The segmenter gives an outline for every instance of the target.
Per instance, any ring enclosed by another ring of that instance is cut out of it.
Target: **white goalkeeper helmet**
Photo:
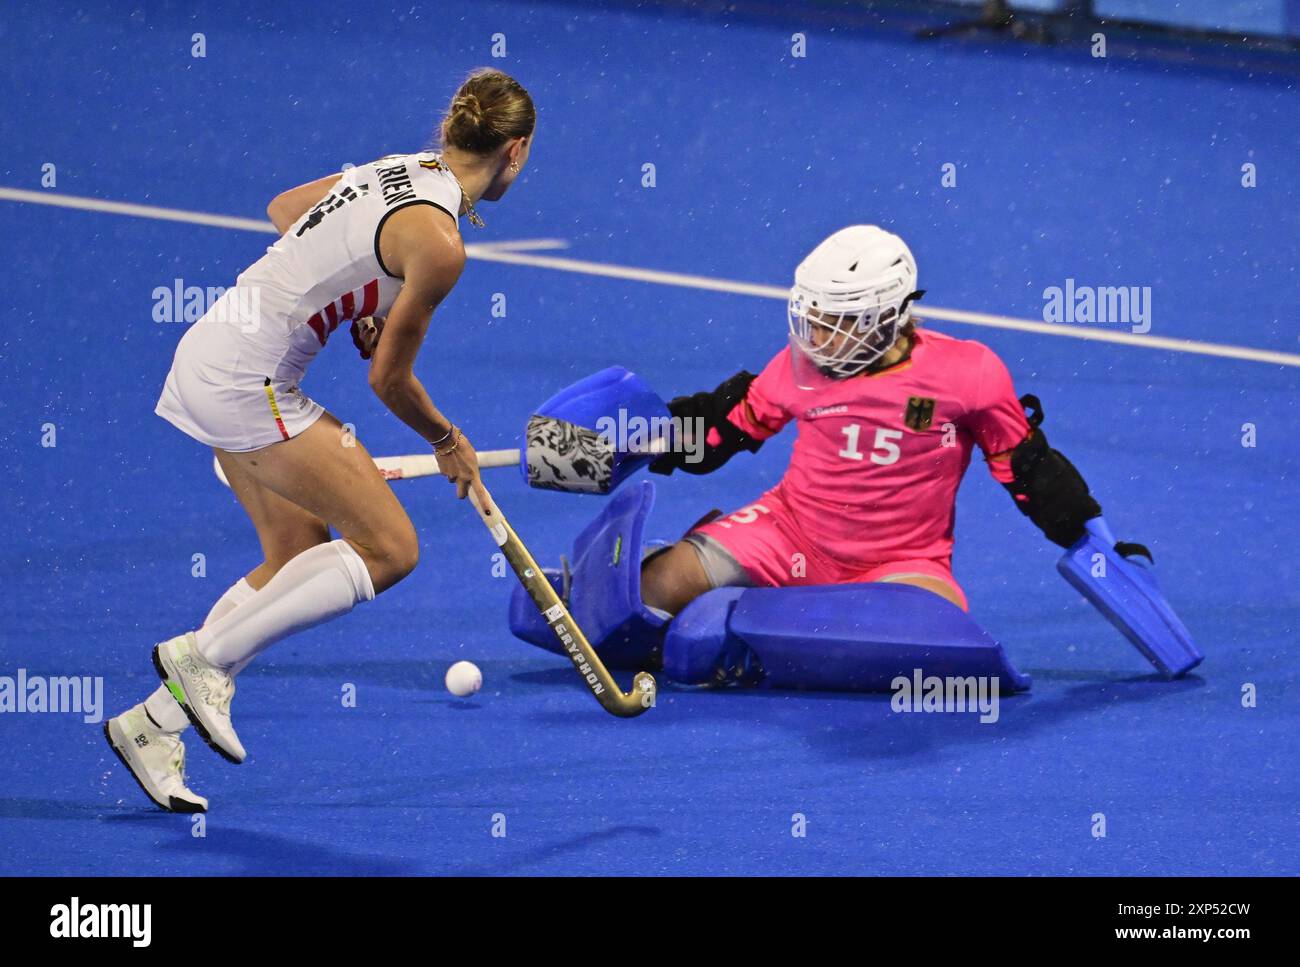
[[[817,246],[797,267],[788,305],[788,319],[792,345],[824,376],[839,380],[858,374],[884,355],[894,344],[910,317],[910,304],[922,294],[916,291],[917,269],[912,253],[900,237],[873,225],[854,225],[836,232]]]

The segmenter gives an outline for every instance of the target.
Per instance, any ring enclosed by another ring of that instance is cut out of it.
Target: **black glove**
[[[678,469],[697,475],[707,474],[723,466],[739,450],[757,452],[763,443],[729,422],[727,415],[746,395],[755,375],[744,370],[727,379],[714,390],[675,398],[668,403],[668,409],[680,428],[684,439],[674,439],[671,451],[659,457],[648,466],[652,473],[667,475]],[[720,439],[716,446],[709,446],[707,440],[714,430]],[[697,434],[702,428],[703,435],[700,439]]]

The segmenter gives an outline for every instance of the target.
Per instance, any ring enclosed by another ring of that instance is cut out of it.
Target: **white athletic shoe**
[[[230,707],[235,691],[234,678],[225,671],[211,664],[199,654],[194,633],[189,632],[155,646],[153,657],[156,670],[199,734],[213,750],[229,761],[238,764],[246,758],[246,752],[233,727],[230,714]]]
[[[104,734],[112,749],[151,800],[165,810],[183,813],[207,812],[208,801],[187,788],[184,775],[185,747],[179,736],[160,730],[152,721],[142,706],[138,706],[104,723]]]

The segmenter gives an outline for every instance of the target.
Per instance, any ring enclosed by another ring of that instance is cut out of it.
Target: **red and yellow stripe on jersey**
[[[269,377],[265,379],[264,386],[270,408],[272,412],[279,430],[284,440],[290,439],[290,436],[286,428],[281,415],[271,382]]]

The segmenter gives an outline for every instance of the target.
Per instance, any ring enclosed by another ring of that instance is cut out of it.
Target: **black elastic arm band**
[[[668,403],[668,409],[682,428],[683,440],[675,440],[673,450],[658,458],[649,465],[650,472],[667,475],[678,469],[694,474],[707,474],[721,467],[736,453],[741,451],[758,452],[763,442],[746,433],[728,420],[727,415],[746,395],[756,375],[742,371],[722,382],[715,390],[675,398]],[[715,430],[720,440],[716,446],[707,445],[707,437]]]
[[[1085,522],[1102,514],[1101,507],[1091,495],[1087,484],[1072,463],[1060,452],[1051,448],[1040,427],[1043,415],[1040,401],[1031,394],[1020,398],[1021,405],[1033,412],[1027,417],[1031,427],[1030,435],[1011,452],[1013,482],[1003,486],[1012,494],[1017,507],[1056,544],[1068,548],[1083,536]]]

